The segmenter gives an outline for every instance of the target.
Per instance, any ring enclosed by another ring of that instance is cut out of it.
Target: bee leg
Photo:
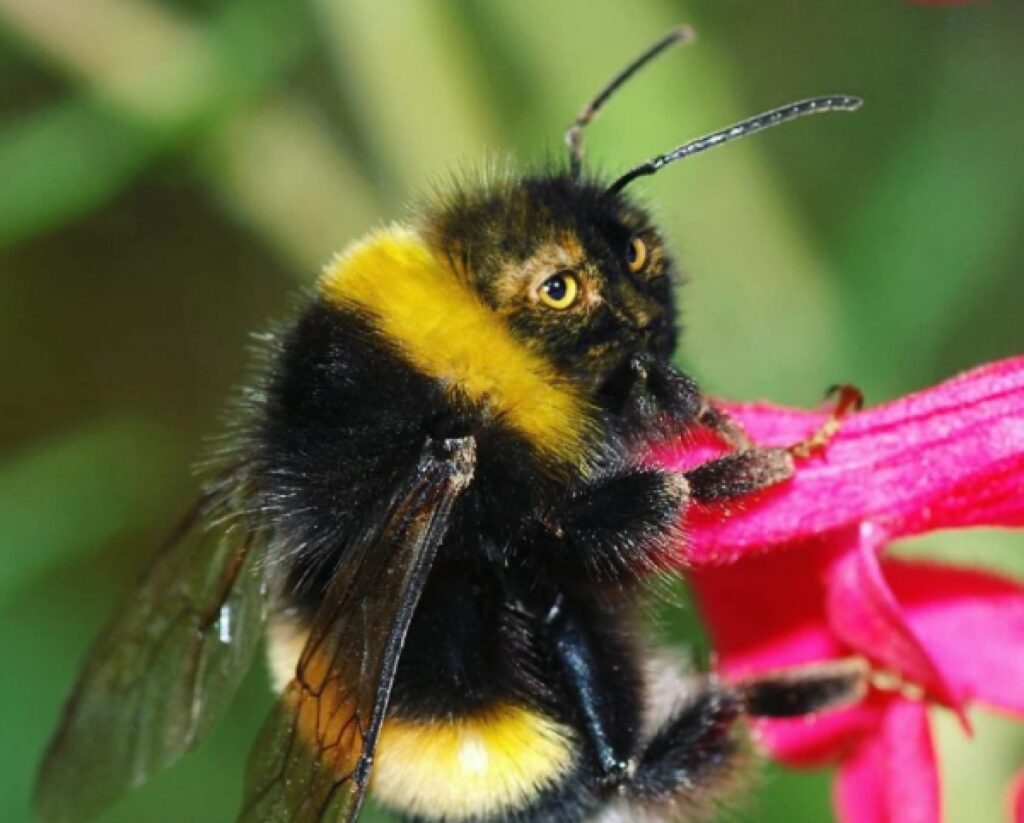
[[[808,437],[788,447],[787,451],[798,459],[805,459],[824,449],[839,430],[842,421],[848,414],[859,410],[863,404],[863,393],[851,384],[837,384],[828,389],[825,399],[834,401],[830,415],[822,425]],[[737,452],[759,449],[757,445],[743,427],[726,412],[718,407],[709,398],[704,398],[695,419],[697,424],[711,431],[729,448]]]
[[[866,693],[871,669],[863,657],[851,657],[838,660],[792,667],[771,673],[763,673],[754,678],[730,686],[741,700],[748,715],[756,717],[794,717],[839,708],[860,700]]]
[[[780,483],[790,478],[795,470],[793,455],[790,450],[782,448],[759,447],[741,425],[706,397],[695,419],[696,424],[713,432],[731,451],[726,455],[697,466],[685,474],[691,486],[693,499],[699,502],[708,502],[739,497]]]
[[[684,474],[690,486],[692,499],[699,502],[709,502],[737,498],[776,485],[792,477],[795,469],[794,458],[787,448],[750,448],[745,450],[734,452],[699,465]]]
[[[696,424],[714,433],[721,441],[725,445],[734,451],[744,451],[756,448],[756,444],[743,427],[723,410],[719,408],[708,398],[704,398],[700,409],[695,419]]]
[[[838,431],[842,420],[847,414],[860,408],[862,396],[859,390],[849,384],[831,387],[827,396],[836,398],[833,411],[823,424],[807,438],[788,447],[758,447],[747,432],[725,412],[705,398],[695,419],[697,424],[710,430],[734,451],[723,457],[709,461],[686,473],[694,501],[705,502],[734,498],[776,485],[790,478],[795,470],[795,461],[805,459],[822,450]]]
[[[631,705],[630,690],[624,687],[620,662],[607,648],[611,640],[598,636],[583,614],[579,613],[563,595],[559,595],[544,619],[548,646],[563,689],[567,694],[586,746],[595,762],[598,783],[602,790],[620,786],[633,777],[637,765],[636,750],[638,741],[632,720],[640,705]]]
[[[677,473],[631,467],[588,484],[574,491],[553,511],[543,518],[545,536],[551,545],[545,556],[559,561],[573,573],[592,571],[605,578],[633,574],[655,564],[658,555],[676,537],[674,529],[690,495],[688,479]]]
[[[653,734],[639,760],[636,771],[625,792],[629,798],[644,802],[684,803],[697,810],[716,795],[715,788],[722,789],[741,769],[741,743],[735,731],[736,722],[743,714],[742,701],[731,691],[709,684]]]
[[[804,440],[789,447],[789,451],[798,459],[805,459],[823,450],[829,442],[838,432],[843,418],[851,412],[857,411],[863,406],[863,393],[850,383],[833,386],[826,392],[826,399],[834,399],[834,406],[829,416],[819,429]]]
[[[626,795],[645,805],[667,802],[677,807],[700,809],[727,787],[742,770],[743,748],[734,728],[741,717],[795,717],[838,708],[860,699],[866,690],[868,666],[860,657],[780,670],[729,686],[711,679],[652,736],[639,760],[635,775],[625,790]]]

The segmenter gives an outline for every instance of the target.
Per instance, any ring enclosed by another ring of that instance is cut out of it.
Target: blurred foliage
[[[7,711],[0,751],[0,802],[7,820],[25,820],[33,771],[86,645],[146,562],[149,550],[195,492],[189,474],[228,390],[244,376],[247,332],[264,328],[331,253],[456,171],[494,160],[528,167],[561,155],[561,131],[588,95],[628,57],[676,22],[693,22],[700,41],[665,57],[615,99],[587,137],[594,166],[612,171],[703,132],[790,99],[826,92],[861,93],[868,103],[859,114],[815,119],[703,156],[640,185],[686,267],[684,361],[715,393],[811,405],[833,381],[856,381],[873,403],[1024,348],[1024,168],[1019,146],[1024,129],[1024,5],[932,6],[901,2],[769,4],[648,0],[633,3],[322,0],[0,0],[0,353],[6,389],[0,396],[0,639],[7,656],[0,698]],[[227,820],[237,805],[246,750],[270,701],[262,671],[255,671],[224,726],[206,747],[110,812],[109,821]],[[1021,732],[989,718],[970,747],[946,718],[938,719],[952,821],[996,820],[1005,779],[1024,754]],[[795,823],[829,819],[828,776],[769,770],[732,818]],[[1024,573],[1020,536],[981,532],[933,537],[907,549]],[[700,648],[699,627],[686,609],[670,616],[676,633]]]

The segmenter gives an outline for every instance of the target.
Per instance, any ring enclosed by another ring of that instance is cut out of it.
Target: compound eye
[[[570,272],[564,271],[550,276],[541,283],[538,293],[540,300],[546,305],[554,309],[561,310],[567,309],[574,304],[579,294],[579,283],[575,275]]]
[[[630,239],[626,254],[627,263],[631,272],[635,273],[641,271],[646,265],[648,258],[648,246],[640,236],[635,236]]]

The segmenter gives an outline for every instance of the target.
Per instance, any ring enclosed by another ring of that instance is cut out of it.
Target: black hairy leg
[[[709,502],[740,497],[778,484],[790,478],[794,471],[794,458],[786,448],[754,448],[728,454],[722,457],[705,462],[686,472],[684,476],[690,484],[692,499],[699,502]]]
[[[714,433],[731,451],[726,455],[697,466],[686,473],[694,501],[708,502],[739,497],[773,486],[790,478],[795,470],[794,456],[789,448],[758,447],[742,426],[705,397],[695,420],[696,424]]]
[[[576,726],[582,733],[600,791],[617,790],[624,794],[647,799],[672,798],[694,787],[710,784],[734,771],[739,747],[734,727],[740,716],[781,718],[806,715],[852,703],[864,695],[869,668],[861,657],[785,669],[728,685],[709,679],[693,697],[657,727],[644,746],[640,736],[640,680],[626,658],[614,652],[615,637],[604,633],[582,604],[568,602],[565,596],[558,596],[545,618],[550,653]],[[684,683],[675,684],[682,691]]]
[[[840,707],[860,699],[866,692],[870,671],[867,661],[859,656],[838,660],[793,667],[759,675],[753,678],[733,684],[731,688],[739,697],[747,714],[756,717],[793,717]]]
[[[735,728],[742,717],[795,717],[840,707],[859,699],[865,692],[868,668],[860,657],[803,666],[727,685],[711,679],[661,725],[650,738],[638,761],[635,771],[622,793],[633,802],[655,812],[682,813],[704,808],[725,790],[742,765],[743,743]]]
[[[686,473],[693,499],[699,502],[708,502],[739,497],[780,483],[790,478],[794,471],[793,455],[787,449],[758,447],[739,423],[705,397],[693,422],[715,434],[731,451],[724,456],[701,464]]]
[[[709,686],[694,697],[662,726],[649,741],[638,762],[636,770],[625,792],[629,798],[645,803],[666,804],[693,808],[703,806],[715,787],[720,787],[737,772],[742,743],[735,730],[736,721],[742,716],[742,704],[735,694],[726,689]]]
[[[734,420],[723,410],[719,408],[708,398],[703,398],[701,407],[694,421],[700,426],[714,433],[719,440],[733,451],[744,451],[756,448],[755,442],[740,424]]]
[[[690,484],[684,475],[648,468],[626,467],[618,471],[605,475],[571,490],[541,522],[542,540],[547,544],[543,552],[547,562],[557,565],[571,576],[582,572],[588,579],[611,580],[634,576],[642,571],[659,568],[659,555],[674,543],[679,515],[688,501]]]

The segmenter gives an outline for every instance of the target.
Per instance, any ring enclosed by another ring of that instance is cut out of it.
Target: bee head
[[[459,189],[426,217],[426,235],[435,249],[463,282],[474,290],[522,344],[541,356],[593,398],[625,363],[637,355],[667,360],[675,349],[676,335],[673,289],[674,265],[648,215],[618,192],[609,192],[607,185],[561,174],[510,179],[499,184],[473,189]]]
[[[672,45],[692,39],[692,29],[683,25],[669,32],[616,74],[583,108],[564,136],[570,158],[566,172],[509,179],[469,189],[458,189],[427,213],[425,236],[457,275],[497,313],[520,342],[542,355],[593,399],[611,397],[608,387],[619,384],[630,363],[667,364],[676,342],[673,296],[673,266],[648,215],[629,200],[623,190],[638,178],[650,176],[676,162],[743,137],[815,113],[856,110],[862,102],[854,96],[836,95],[799,100],[682,144],[625,171],[610,183],[590,178],[583,172],[583,133],[604,105],[629,78]]]

